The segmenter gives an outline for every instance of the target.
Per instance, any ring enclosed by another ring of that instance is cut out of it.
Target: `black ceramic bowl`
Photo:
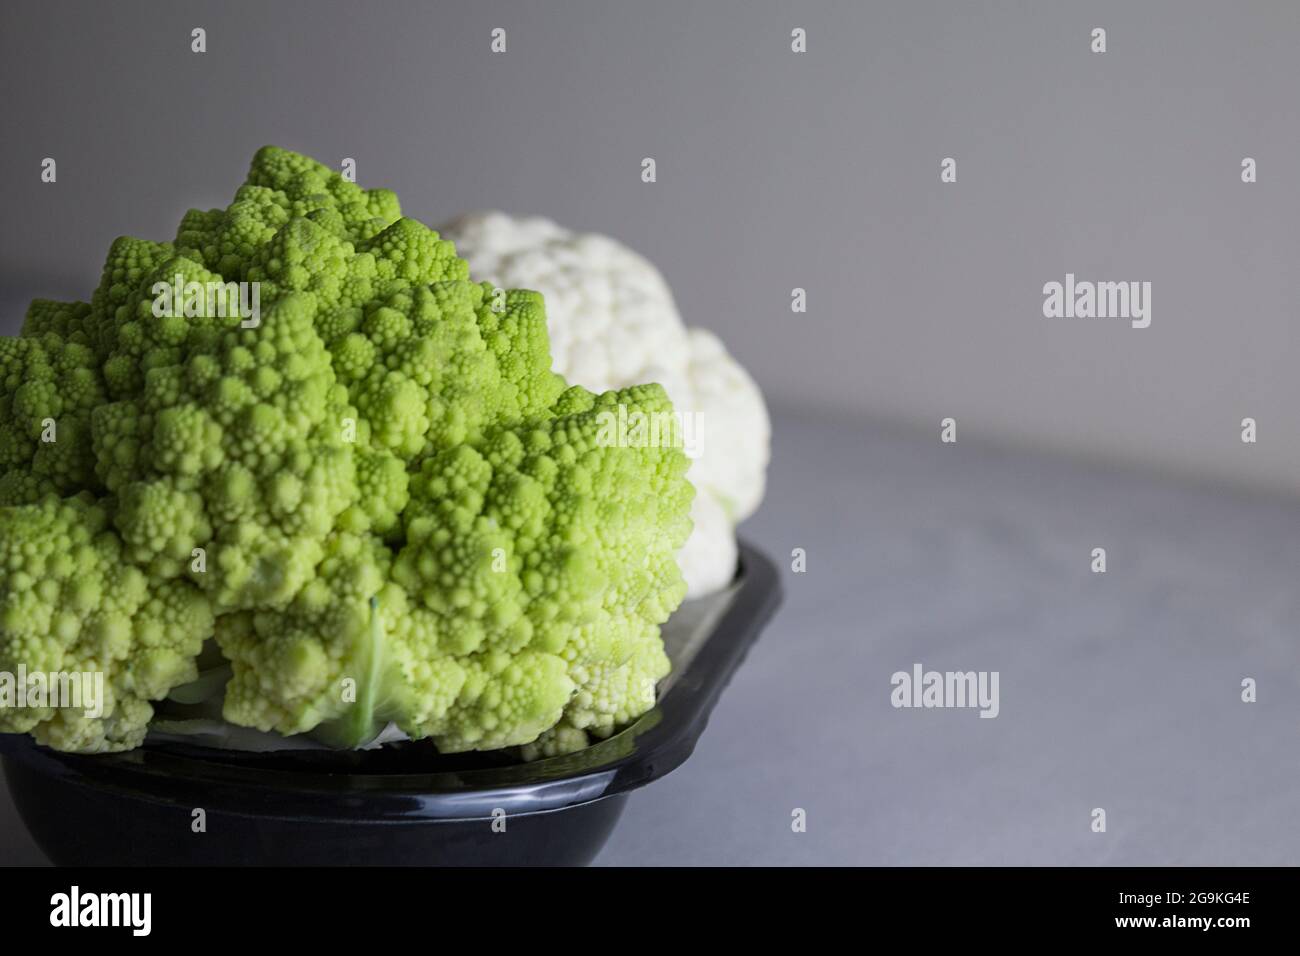
[[[724,687],[780,601],[780,580],[770,560],[742,543],[738,576],[727,592],[683,605],[663,631],[673,670],[660,686],[657,707],[611,738],[573,754],[526,763],[499,753],[440,755],[425,743],[400,744],[369,752],[288,751],[255,754],[173,743],[148,745],[130,753],[99,756],[62,755],[12,735],[0,735],[5,776],[19,812],[40,847],[54,863],[64,865],[575,865],[590,862],[607,840],[631,792],[672,771],[690,755]],[[196,808],[206,814],[206,832],[193,832]]]

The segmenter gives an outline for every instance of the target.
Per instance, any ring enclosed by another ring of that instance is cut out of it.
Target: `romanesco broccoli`
[[[173,692],[184,702],[216,692],[229,722],[287,736],[309,733],[335,747],[365,746],[391,723],[447,752],[524,745],[533,756],[580,748],[591,734],[604,737],[654,705],[654,684],[669,669],[658,630],[686,591],[674,556],[690,534],[691,489],[682,448],[606,441],[604,421],[619,413],[671,417],[672,407],[659,385],[643,385],[595,396],[552,372],[544,303],[538,293],[474,283],[450,242],[402,213],[391,191],[361,188],[308,157],[266,146],[227,209],[188,212],[170,243],[122,237],[111,245],[99,285],[87,303],[33,302],[19,338],[0,339],[0,669],[102,671],[106,678],[105,708],[99,717],[53,707],[0,710],[0,730],[25,732],[58,749],[94,752],[139,746],[157,701]],[[199,682],[199,662],[218,664]]]

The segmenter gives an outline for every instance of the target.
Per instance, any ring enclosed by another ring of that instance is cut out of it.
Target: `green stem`
[[[312,736],[333,747],[341,749],[356,749],[374,740],[384,728],[385,722],[377,720],[375,715],[385,662],[383,653],[384,637],[377,596],[372,596],[369,602],[370,613],[368,629],[360,638],[354,660],[360,675],[357,688],[357,697],[345,715],[315,729]]]

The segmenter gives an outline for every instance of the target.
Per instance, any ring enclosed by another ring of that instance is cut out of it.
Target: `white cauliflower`
[[[713,593],[726,587],[734,577],[738,556],[738,549],[733,525],[721,503],[708,492],[698,491],[691,508],[691,517],[694,524],[692,532],[685,545],[678,553],[678,562],[687,585],[687,597],[698,597]]]
[[[677,408],[695,427],[695,456],[688,476],[698,491],[692,514],[696,527],[678,558],[692,598],[723,588],[733,577],[736,561],[735,524],[752,514],[762,499],[770,450],[770,421],[758,386],[710,331],[686,328],[663,276],[648,260],[606,235],[574,233],[544,218],[515,218],[498,211],[465,216],[439,229],[469,263],[472,277],[505,288],[528,288],[544,294],[555,370],[571,382],[599,392],[649,381],[662,383]]]

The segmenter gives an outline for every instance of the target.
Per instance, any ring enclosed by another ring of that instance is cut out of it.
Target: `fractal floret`
[[[361,188],[309,157],[266,146],[226,209],[188,212],[171,242],[118,238],[89,302],[34,301],[18,338],[0,339],[0,672],[101,672],[105,687],[99,714],[41,703],[0,707],[0,732],[24,732],[57,749],[96,753],[140,746],[161,700],[202,709],[230,725],[347,748],[366,746],[388,732],[431,741],[443,752],[521,747],[531,756],[574,750],[610,734],[654,705],[654,684],[669,671],[659,629],[686,594],[675,556],[691,533],[688,460],[679,443],[611,440],[613,419],[672,420],[673,407],[660,385],[643,384],[595,395],[552,372],[544,302],[538,293],[475,283],[450,242],[401,212],[393,192]]]

